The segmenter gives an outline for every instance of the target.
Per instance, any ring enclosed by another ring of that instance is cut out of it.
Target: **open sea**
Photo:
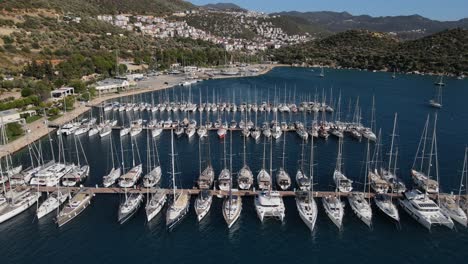
[[[320,200],[316,199],[319,210],[315,231],[311,233],[299,217],[293,198],[285,198],[286,217],[283,223],[271,219],[262,224],[256,215],[252,197],[243,199],[242,216],[229,231],[221,213],[222,199],[215,198],[210,212],[202,222],[198,224],[193,207],[193,197],[188,217],[170,233],[165,229],[165,210],[148,224],[142,207],[124,226],[117,223],[117,212],[122,196],[107,194],[94,197],[92,204],[77,218],[59,229],[54,222],[55,213],[38,221],[35,217],[36,206],[0,225],[0,263],[114,263],[336,263],[340,262],[357,263],[466,263],[468,256],[468,230],[458,225],[453,231],[439,226],[429,231],[411,218],[399,207],[401,221],[399,226],[384,215],[373,205],[373,228],[369,229],[352,212],[348,204],[345,209],[344,229],[340,232],[326,215]],[[435,76],[397,75],[396,79],[391,79],[391,73],[377,73],[349,70],[326,70],[326,78],[317,78],[318,70],[278,67],[263,76],[202,81],[191,87],[176,87],[168,90],[117,99],[122,102],[159,102],[163,100],[191,100],[196,103],[216,100],[253,103],[274,100],[276,91],[277,101],[299,103],[317,94],[320,101],[326,93],[326,102],[336,102],[341,91],[341,115],[343,121],[352,118],[358,96],[363,125],[370,126],[372,98],[375,95],[376,125],[382,132],[383,153],[388,152],[394,114],[398,113],[396,145],[398,149],[398,175],[410,186],[410,171],[426,117],[430,114],[432,119],[436,110],[426,104],[435,94]],[[465,147],[468,143],[468,109],[466,104],[468,96],[468,81],[448,78],[443,89],[443,108],[438,111],[437,133],[440,179],[442,192],[458,192]],[[90,176],[83,185],[92,186],[102,183],[102,178],[110,168],[110,138],[89,137],[85,134],[77,141],[82,145],[91,169]],[[185,136],[176,140],[177,164],[177,184],[179,188],[192,188],[199,172],[199,140],[196,135],[190,140]],[[332,173],[336,163],[337,140],[331,135],[328,140],[315,139],[315,190],[333,190]],[[354,190],[363,190],[365,150],[367,145],[346,135],[343,149],[344,171],[354,182]],[[213,130],[207,139],[202,140],[202,161],[211,160],[217,177],[223,165],[223,143]],[[293,180],[301,158],[301,140],[295,132],[286,133],[285,167]],[[166,131],[156,140],[163,173],[162,188],[171,188],[170,167],[170,131]],[[251,137],[246,142],[246,158],[255,178],[262,165],[263,138],[256,143]],[[120,124],[128,125],[129,119],[168,119],[167,113],[131,113],[108,112],[105,117],[118,119]],[[242,167],[243,139],[240,132],[232,132],[233,170],[238,171]],[[130,136],[125,137],[120,144],[118,131],[113,131],[113,139],[119,154],[122,145],[126,164],[132,164]],[[146,163],[146,131],[137,136],[134,148],[136,160]],[[273,142],[273,170],[280,168],[283,148],[283,138]],[[66,161],[77,161],[73,136],[64,137]],[[293,122],[297,120],[311,123],[313,115],[293,114],[278,114],[278,121]],[[234,117],[230,114],[202,115],[203,121],[220,119],[229,122],[234,118],[239,122],[241,118],[239,111]],[[20,163],[26,168],[31,161],[25,148],[13,157],[15,164]],[[275,117],[259,112],[257,118],[254,113],[247,117],[261,125],[265,119],[270,121]],[[52,159],[47,137],[41,141],[45,159]],[[179,113],[168,117],[182,120],[187,114]],[[56,133],[51,133],[55,150],[57,139]],[[93,108],[93,116],[99,117],[99,109]],[[199,112],[189,117],[199,120]],[[229,132],[225,142],[230,140]],[[331,119],[331,113],[325,117]]]

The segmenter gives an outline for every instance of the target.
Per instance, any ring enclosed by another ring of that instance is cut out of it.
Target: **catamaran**
[[[265,218],[274,218],[278,219],[283,222],[285,215],[285,208],[282,196],[278,191],[272,191],[272,185],[270,181],[267,185],[268,189],[261,192],[256,195],[254,203],[257,215],[262,223]],[[270,176],[272,173],[272,157],[270,157]],[[270,151],[270,155],[272,155],[272,151]],[[271,182],[271,177],[269,177],[269,178]]]
[[[257,215],[262,223],[265,218],[274,218],[278,219],[283,222],[285,215],[285,208],[281,194],[277,191],[272,191],[270,187],[270,190],[261,192],[256,195],[255,200],[255,206]]]
[[[308,187],[307,192],[296,192],[296,204],[299,214],[301,218],[308,228],[312,231],[314,230],[318,212],[317,205],[313,196],[313,183],[314,169],[313,171],[314,163],[314,140],[311,136],[311,147],[309,169],[309,175],[310,175]]]
[[[430,230],[433,225],[442,225],[452,229],[454,224],[450,217],[445,214],[433,200],[431,200],[427,194],[428,190],[432,190],[427,183],[430,179],[429,175],[433,164],[432,157],[435,150],[435,173],[438,180],[438,168],[437,145],[436,133],[437,117],[437,113],[434,118],[434,124],[428,163],[428,171],[427,176],[425,179],[426,183],[418,185],[426,187],[422,189],[426,192],[422,193],[421,191],[417,190],[408,191],[404,193],[404,198],[400,200],[400,204],[408,214],[425,227]],[[438,189],[434,192],[438,194]],[[428,122],[426,122],[426,131]],[[438,181],[436,181],[435,182],[438,186]]]
[[[172,200],[169,204],[167,211],[166,218],[166,226],[169,230],[173,228],[187,215],[190,203],[190,195],[186,192],[180,191],[176,191],[175,174],[175,159],[174,140],[174,136],[171,132],[171,157],[172,163],[171,161],[172,167],[171,171],[172,173],[172,181],[173,191]]]

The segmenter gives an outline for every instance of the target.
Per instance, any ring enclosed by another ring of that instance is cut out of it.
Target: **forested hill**
[[[468,30],[459,29],[446,30],[420,39],[409,41],[400,41],[384,33],[379,33],[362,30],[353,30],[339,33],[323,39],[300,45],[287,47],[271,51],[272,58],[283,63],[298,63],[307,62],[311,64],[318,64],[374,70],[386,70],[431,72],[443,73],[468,74]]]
[[[63,13],[86,14],[90,15],[105,14],[130,13],[141,14],[146,14],[163,15],[178,11],[183,11],[190,8],[196,7],[189,2],[181,0],[4,0],[0,2],[0,8],[7,10],[22,9],[36,9],[40,8],[45,9],[52,9]]]

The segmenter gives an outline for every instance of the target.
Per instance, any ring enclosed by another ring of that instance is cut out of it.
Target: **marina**
[[[82,125],[83,119],[97,118],[95,125],[115,122],[108,136],[56,133],[62,126],[50,127],[48,136],[12,156],[10,167],[23,166],[28,178],[13,176],[17,192],[42,193],[24,212],[0,224],[5,239],[13,235],[12,227],[25,228],[20,232],[26,240],[27,232],[36,234],[42,242],[49,238],[54,246],[63,249],[58,240],[50,236],[69,236],[80,237],[83,230],[102,234],[117,241],[120,235],[126,237],[124,244],[140,253],[153,247],[162,250],[171,250],[163,241],[177,241],[177,248],[201,248],[188,241],[201,237],[209,237],[215,243],[226,245],[238,239],[260,242],[265,239],[299,239],[310,250],[325,250],[322,243],[337,243],[334,249],[357,236],[361,239],[358,245],[387,236],[399,241],[406,240],[414,242],[416,238],[407,238],[403,232],[424,240],[423,249],[440,241],[450,243],[446,236],[464,240],[467,232],[458,220],[456,207],[465,195],[465,188],[460,187],[463,164],[465,125],[454,129],[452,122],[463,123],[467,115],[460,109],[456,118],[447,116],[457,105],[451,92],[444,91],[444,108],[438,112],[437,149],[430,150],[435,112],[419,99],[397,110],[393,107],[386,90],[373,90],[377,83],[385,87],[393,87],[391,75],[329,70],[324,78],[303,77],[307,72],[301,69],[278,68],[261,78],[214,80],[168,90],[110,100],[109,104],[145,103],[150,109],[170,94],[170,102],[188,102],[171,96],[193,96],[192,102],[199,102],[193,111],[155,112],[133,107],[131,111],[105,110],[101,104],[71,122]],[[424,157],[423,172],[438,183],[438,193],[430,193],[424,198],[434,202],[444,215],[450,214],[454,225],[426,227],[415,221],[399,202],[420,197],[392,190],[390,180],[381,175],[395,175],[409,191],[417,187],[412,174],[414,156]],[[269,96],[272,106],[284,100],[284,83],[288,81],[287,94],[296,92],[296,106],[315,94],[332,94],[328,78],[333,78],[333,112],[321,111],[274,112],[247,110],[207,112],[197,110],[204,101],[212,101],[213,90],[220,101],[232,102],[234,90],[237,108],[241,105],[241,97],[252,98],[245,103],[259,106]],[[49,185],[24,184],[34,178],[38,171],[48,172],[53,164],[59,169],[68,170],[59,181],[51,176]],[[37,209],[49,197],[52,205],[61,203],[57,209],[39,219],[35,218]],[[335,181],[333,175],[336,168],[351,181],[352,190],[335,190],[344,180]],[[430,119],[424,156],[417,149],[429,113]],[[247,189],[241,190],[238,179],[245,164],[250,171]],[[399,77],[393,81],[410,84],[432,82],[430,78],[408,76],[406,81]],[[290,185],[281,190],[277,177],[282,168],[288,175]],[[78,179],[75,167],[89,166],[89,176]],[[131,176],[130,183],[119,188],[119,179],[124,175]],[[339,80],[350,80],[359,83],[358,87],[345,87]],[[104,243],[104,239],[94,235],[89,246]],[[342,137],[332,133],[332,127],[343,126]],[[74,186],[62,186],[62,179],[77,180]],[[355,127],[357,117],[363,128],[347,132],[346,128]],[[342,205],[342,212],[335,216],[327,214]],[[131,123],[142,130],[130,136]],[[246,250],[250,247],[259,250],[257,245],[241,245],[235,247]],[[431,172],[427,172],[429,155],[433,157]],[[122,247],[112,244],[104,247],[111,251]],[[434,169],[436,151],[438,155],[438,174]],[[447,79],[447,87],[457,87],[453,80]],[[256,126],[261,132],[258,138],[252,136]],[[131,245],[125,241],[138,238],[142,240]],[[127,134],[120,136],[122,128],[130,128]],[[368,207],[360,205],[368,202],[372,211],[370,219]],[[309,83],[316,83],[319,89],[309,88]],[[344,253],[352,258],[352,252],[344,248]],[[196,132],[190,136],[186,131],[193,128]],[[376,140],[372,140],[369,131],[375,132]],[[291,75],[296,76],[294,82],[287,78]],[[315,123],[318,127],[316,134],[312,130]],[[453,153],[453,159],[447,158],[447,153]],[[182,132],[179,137],[175,131],[181,128]],[[76,245],[75,239],[70,239],[71,245]],[[203,247],[214,244],[206,241]],[[275,101],[275,83],[278,94]],[[325,137],[326,124],[330,126]],[[293,250],[301,260],[299,251]],[[393,246],[401,250],[403,245]],[[430,98],[431,90],[425,94]],[[163,126],[170,119],[170,125]]]

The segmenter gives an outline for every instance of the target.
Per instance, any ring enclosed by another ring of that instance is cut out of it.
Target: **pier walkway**
[[[107,188],[101,187],[44,187],[46,186],[33,187],[20,187],[23,188],[30,188],[36,190],[40,192],[49,193],[54,191],[58,189],[67,189],[72,192],[76,192],[81,190],[89,192],[93,194],[114,194],[135,193],[153,193],[161,189],[155,188],[147,188],[139,187],[129,188],[111,187]],[[329,191],[314,191],[313,196],[318,198],[323,197],[337,195],[341,197],[346,197],[351,193],[344,193]],[[261,191],[255,190],[233,190],[232,193],[233,195],[244,196],[253,196],[257,195]],[[186,192],[192,195],[198,195],[201,190],[196,188],[191,189],[177,189],[176,192]],[[213,196],[225,196],[229,195],[229,191],[215,190],[209,190]],[[282,197],[295,197],[296,192],[291,190],[292,191],[278,191]],[[402,194],[387,194],[397,198],[402,197]],[[371,198],[375,196],[375,193],[366,193],[367,197]],[[163,189],[168,194],[172,194],[173,190],[171,189]]]

